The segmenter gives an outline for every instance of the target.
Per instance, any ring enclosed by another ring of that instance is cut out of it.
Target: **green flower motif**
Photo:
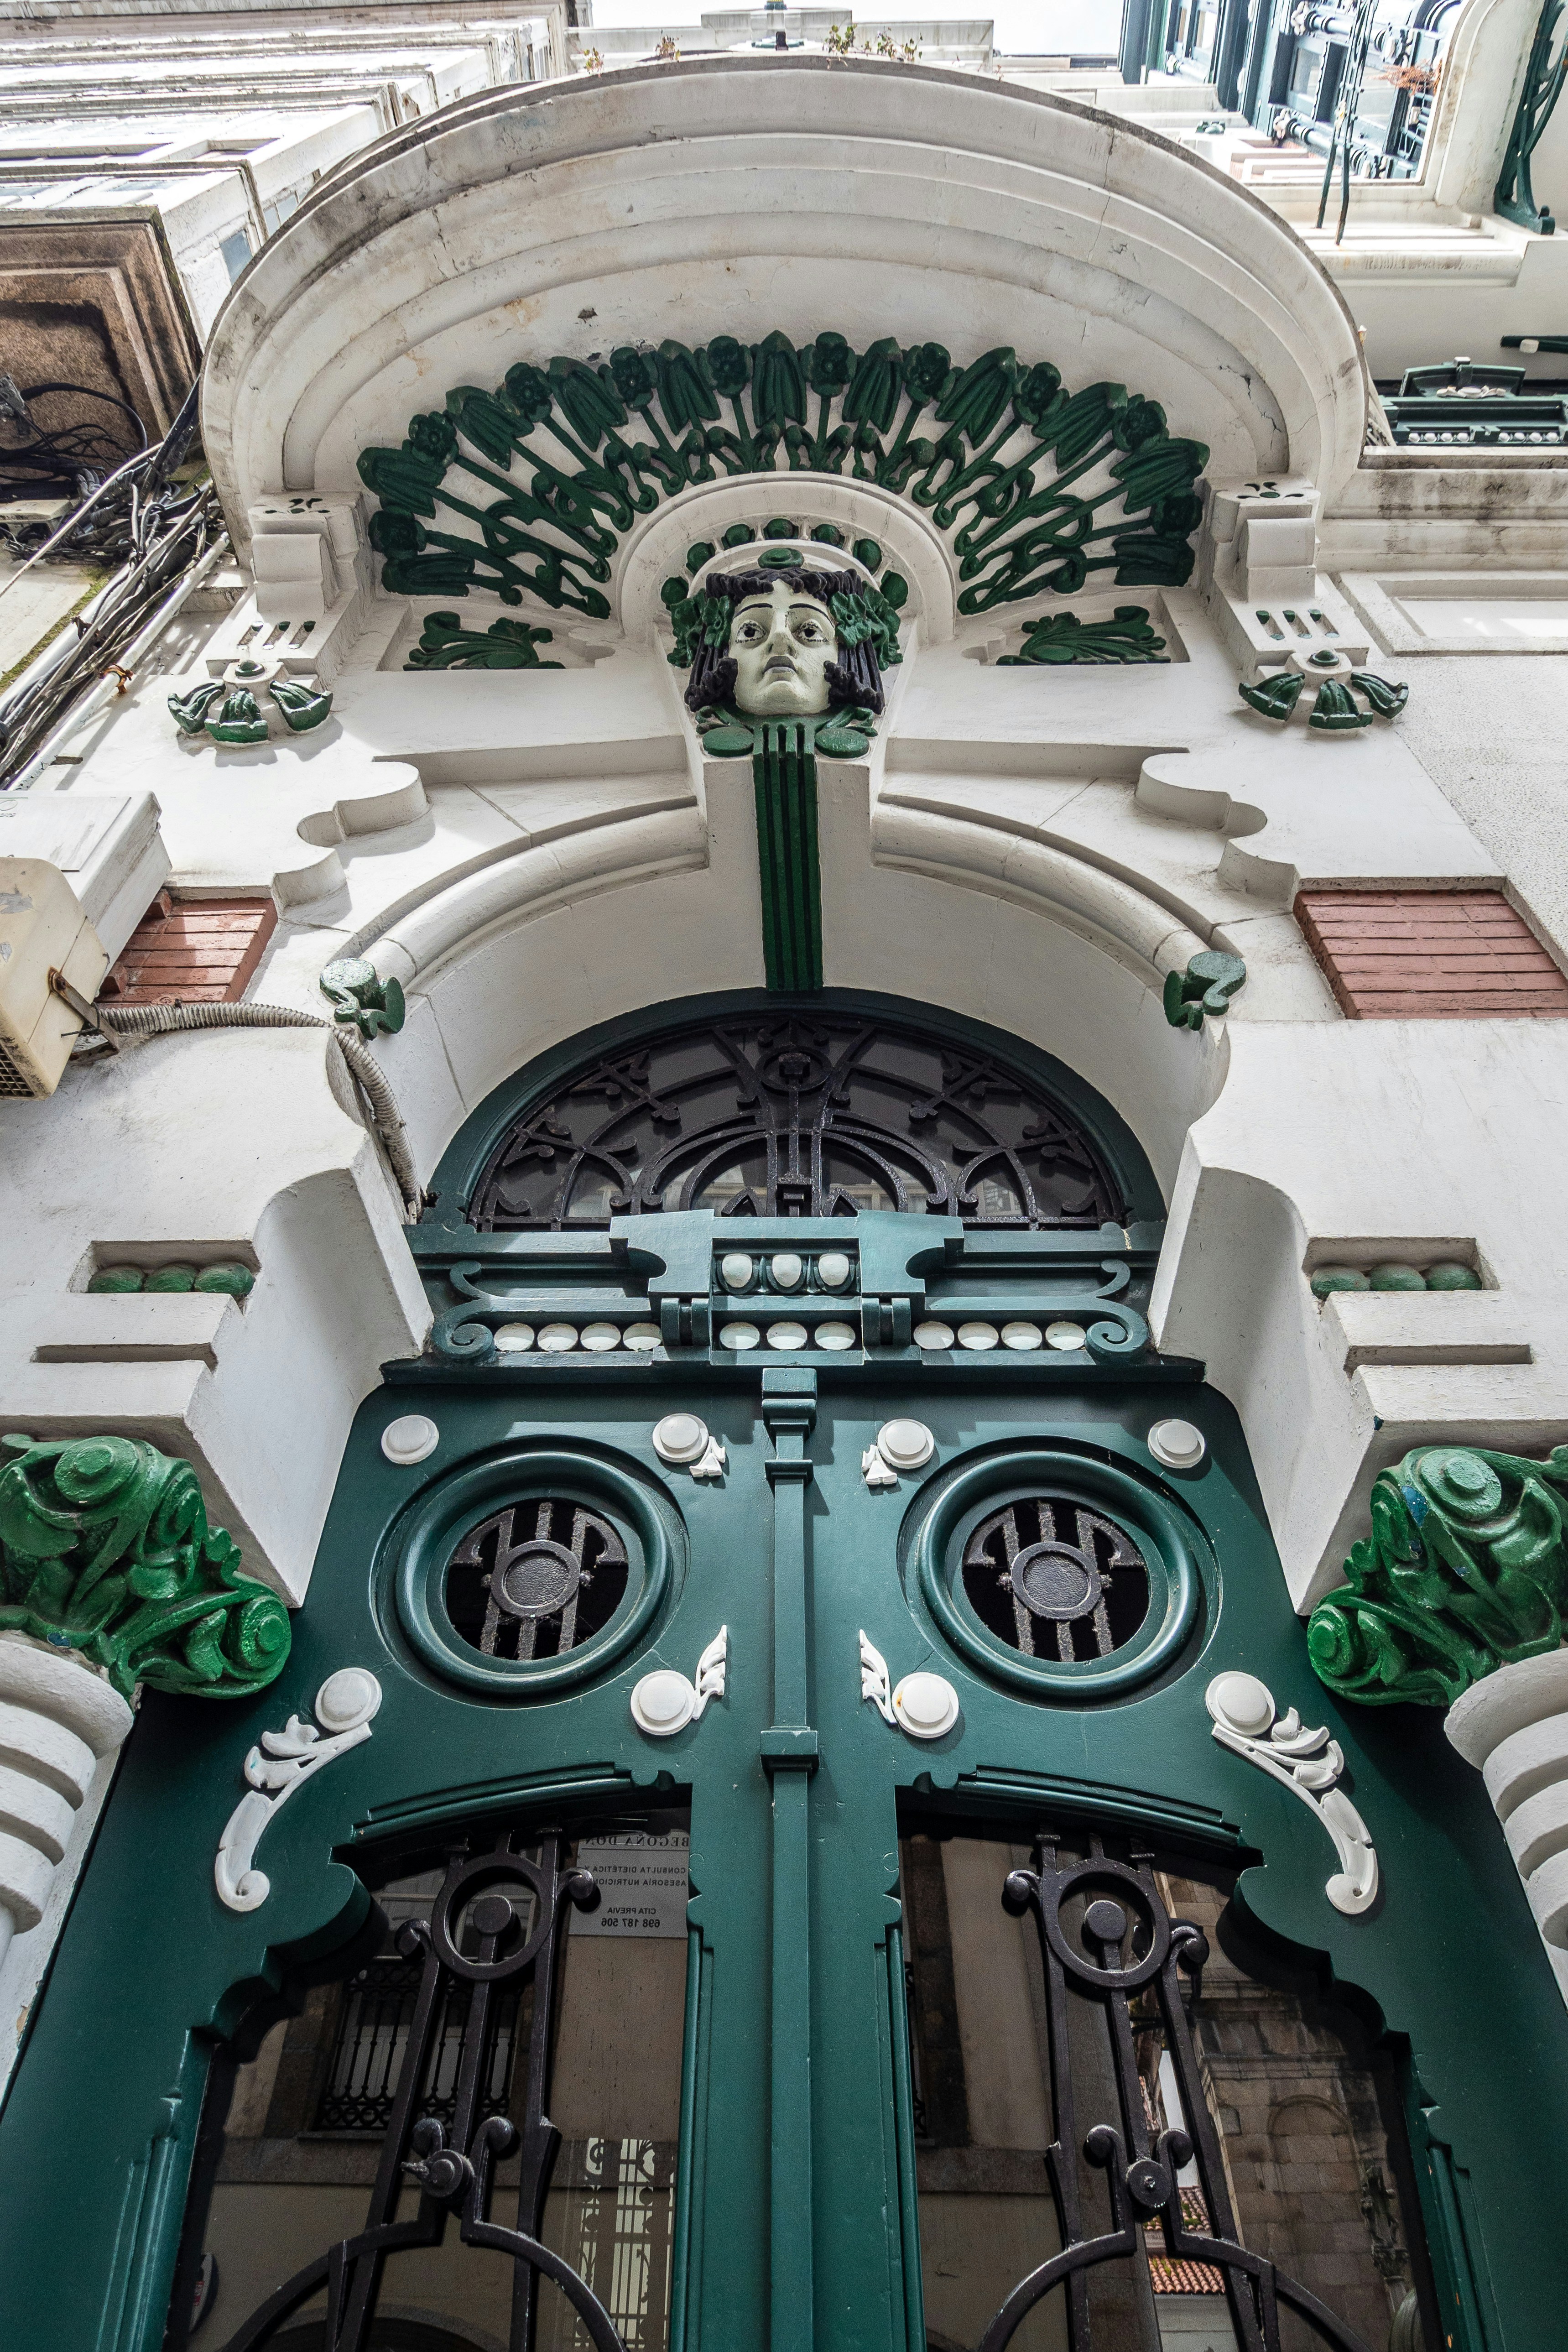
[[[423,551],[427,538],[424,527],[412,514],[382,506],[371,516],[368,533],[372,548],[384,556],[395,558],[412,556]]]
[[[527,430],[548,417],[553,400],[553,392],[550,377],[542,369],[528,363],[517,363],[507,371],[503,385],[504,397],[516,411]]]
[[[750,353],[733,336],[723,335],[710,340],[705,350],[707,368],[715,391],[727,398],[737,398],[744,390],[750,379]]]
[[[1140,448],[1163,436],[1166,430],[1165,412],[1158,403],[1135,395],[1129,400],[1113,425],[1113,437],[1119,449],[1129,451]]]
[[[932,341],[907,350],[903,357],[903,373],[905,387],[917,404],[927,404],[939,398],[952,371],[951,358],[946,349]]]
[[[408,433],[408,444],[415,453],[446,466],[457,453],[458,438],[456,428],[450,417],[442,412],[430,412],[411,418]]]
[[[504,466],[509,462],[518,421],[514,410],[478,387],[463,386],[447,393],[447,408],[468,439],[496,465]]]
[[[420,456],[406,445],[398,450],[372,446],[361,453],[356,467],[363,483],[380,499],[382,509],[434,516],[436,510],[434,495],[445,470],[444,463]]]
[[[639,411],[647,408],[658,388],[654,364],[630,346],[623,346],[610,353],[609,373],[616,389],[627,409]]]
[[[856,366],[856,357],[843,334],[828,331],[819,333],[809,349],[807,378],[812,390],[819,394],[832,395],[844,392],[851,381]]]
[[[1018,382],[1013,395],[1015,411],[1019,419],[1027,425],[1039,427],[1061,398],[1061,377],[1058,370],[1049,362],[1039,362],[1028,370]]]

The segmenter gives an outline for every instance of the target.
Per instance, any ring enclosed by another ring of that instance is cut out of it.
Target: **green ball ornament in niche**
[[[1368,1276],[1359,1269],[1342,1265],[1323,1265],[1315,1270],[1310,1278],[1310,1288],[1316,1297],[1324,1298],[1335,1293],[1367,1290],[1370,1286]]]
[[[1211,1554],[1188,1513],[1163,1489],[1122,1469],[1065,1451],[1009,1451],[950,1470],[937,1491],[915,1536],[910,1558],[913,1583],[941,1633],[967,1662],[1014,1690],[1044,1702],[1081,1705],[1121,1696],[1166,1672],[1191,1641],[1217,1580]],[[1025,1654],[1005,1645],[982,1621],[963,1591],[962,1568],[969,1540],[984,1518],[1008,1503],[1047,1494],[1069,1497],[1126,1531],[1142,1557],[1148,1574],[1148,1604],[1137,1633],[1108,1656],[1071,1662]]]
[[[188,1293],[195,1287],[197,1270],[193,1265],[163,1265],[146,1274],[142,1288],[149,1293]]]
[[[137,1294],[143,1288],[144,1270],[135,1265],[118,1265],[100,1268],[89,1280],[88,1287],[92,1294]]]
[[[1426,1286],[1426,1277],[1418,1269],[1407,1263],[1398,1262],[1385,1262],[1368,1269],[1368,1286],[1374,1291],[1402,1291],[1410,1292],[1425,1290]]]
[[[1480,1276],[1473,1267],[1461,1262],[1447,1261],[1436,1263],[1426,1270],[1426,1286],[1432,1291],[1479,1291],[1483,1286]]]
[[[414,1499],[389,1537],[386,1567],[397,1622],[416,1652],[442,1679],[492,1697],[550,1698],[599,1678],[646,1636],[673,1591],[681,1535],[679,1522],[637,1475],[584,1450],[511,1448],[458,1466]],[[625,1546],[628,1569],[625,1591],[607,1622],[578,1647],[542,1661],[486,1656],[457,1631],[447,1606],[447,1570],[462,1539],[500,1511],[521,1504],[519,1527],[526,1527],[531,1502],[574,1500],[611,1522]]]
[[[196,1292],[225,1294],[239,1298],[247,1297],[255,1286],[255,1276],[250,1268],[238,1262],[221,1262],[205,1266],[197,1274],[194,1286]]]

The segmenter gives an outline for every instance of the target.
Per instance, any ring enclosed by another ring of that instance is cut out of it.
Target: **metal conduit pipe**
[[[403,1200],[405,1222],[416,1223],[423,1209],[423,1197],[395,1098],[382,1069],[363,1041],[331,1022],[302,1010],[254,1003],[136,1006],[118,1008],[100,1003],[93,1008],[94,1022],[112,1034],[146,1037],[199,1030],[228,1028],[318,1028],[329,1032],[369,1105],[371,1128],[383,1146]]]

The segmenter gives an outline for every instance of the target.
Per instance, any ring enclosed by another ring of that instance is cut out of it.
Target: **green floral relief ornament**
[[[1110,618],[1086,621],[1070,612],[1044,614],[1025,625],[1025,640],[1019,653],[1000,656],[997,666],[1136,665],[1168,662],[1164,639],[1153,630],[1147,606],[1121,605]]]
[[[1556,1649],[1563,1640],[1568,1575],[1564,1519],[1568,1496],[1568,1446],[1556,1447],[1543,1462],[1479,1448],[1437,1446],[1415,1449],[1375,1479],[1371,1494],[1371,1536],[1353,1546],[1345,1565],[1348,1582],[1319,1601],[1308,1623],[1309,1654],[1317,1675],[1336,1696],[1367,1704],[1418,1703],[1444,1707],[1500,1665]]]
[[[670,339],[647,351],[623,345],[597,366],[562,357],[511,366],[498,387],[456,386],[441,409],[414,416],[402,446],[363,450],[359,475],[380,503],[370,528],[388,593],[421,597],[490,591],[510,604],[531,593],[548,605],[605,619],[612,559],[636,520],[695,484],[781,473],[832,474],[911,499],[951,541],[962,583],[957,608],[966,615],[1037,593],[1076,593],[1093,572],[1109,572],[1117,586],[1180,585],[1191,575],[1200,506],[1194,488],[1209,455],[1205,445],[1171,435],[1160,404],[1108,382],[1069,394],[1049,362],[1028,362],[1001,346],[960,367],[942,345],[879,340],[858,353],[842,333],[826,330],[799,348],[777,330],[752,345],[721,335],[694,349]]]
[[[247,1697],[273,1681],[289,1657],[291,1634],[288,1610],[274,1593],[241,1571],[239,1549],[224,1530],[210,1528],[195,1469],[141,1440],[105,1435],[38,1444],[26,1435],[7,1434],[0,1442],[14,1456],[0,1472],[0,1626],[81,1654],[127,1697],[139,1681],[162,1691],[216,1697]]]

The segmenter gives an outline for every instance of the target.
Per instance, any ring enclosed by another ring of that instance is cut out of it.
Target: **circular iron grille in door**
[[[489,1657],[531,1661],[560,1655],[588,1641],[609,1621],[626,1591],[629,1569],[626,1547],[611,1520],[569,1499],[531,1499],[505,1507],[468,1532],[452,1553],[444,1580],[446,1610],[453,1630],[465,1643]]]
[[[1110,1655],[1133,1639],[1149,1612],[1149,1572],[1143,1556],[1124,1528],[1072,1496],[1045,1495],[1013,1501],[980,1521],[965,1547],[962,1570],[964,1594],[990,1633],[1026,1656],[1053,1658],[1068,1664]]]

